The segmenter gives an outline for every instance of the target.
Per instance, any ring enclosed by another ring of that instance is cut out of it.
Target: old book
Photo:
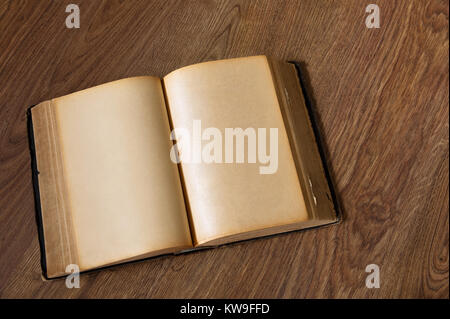
[[[34,172],[35,194],[41,232],[44,274],[49,278],[67,275],[66,267],[74,263],[83,271],[159,255],[224,244],[247,239],[334,223],[338,221],[338,212],[305,102],[296,68],[293,63],[282,62],[263,56],[257,56],[200,63],[176,70],[162,78],[147,76],[123,79],[43,102],[31,108],[29,112],[30,135]]]

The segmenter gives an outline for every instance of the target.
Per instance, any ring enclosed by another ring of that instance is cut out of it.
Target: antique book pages
[[[174,71],[162,79],[146,76],[119,80],[40,103],[31,109],[33,149],[36,162],[39,206],[42,222],[47,277],[52,278],[67,274],[66,266],[76,263],[82,271],[163,254],[176,252],[333,223],[337,221],[336,212],[295,67],[263,56],[209,62],[188,66]]]
[[[209,62],[185,67],[171,73],[164,78],[168,104],[174,127],[186,128],[192,133],[195,119],[201,119],[202,128],[214,127],[223,132],[228,128],[246,128],[265,129],[266,135],[266,154],[270,153],[269,133],[271,128],[277,130],[277,157],[272,159],[276,162],[276,168],[268,174],[261,174],[260,166],[270,166],[270,162],[262,165],[258,154],[255,163],[237,163],[234,157],[234,163],[225,163],[224,159],[219,163],[181,163],[191,215],[194,243],[210,245],[275,233],[300,228],[299,223],[308,221],[308,214],[278,100],[268,60],[263,56],[248,58],[242,58]],[[263,138],[257,129],[257,140]]]
[[[171,144],[169,137],[169,126],[160,79],[152,77],[140,77],[116,81],[45,102],[32,109],[37,159],[48,276],[64,275],[66,265],[77,264],[82,271],[119,262],[192,247],[185,206],[177,166],[168,157]]]

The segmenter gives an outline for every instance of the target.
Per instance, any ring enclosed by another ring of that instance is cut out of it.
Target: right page
[[[177,146],[186,198],[189,208],[192,237],[196,246],[214,245],[318,225],[318,219],[308,208],[297,165],[285,125],[272,70],[268,59],[264,56],[258,56],[202,63],[177,70],[164,77],[164,82],[169,110]]]

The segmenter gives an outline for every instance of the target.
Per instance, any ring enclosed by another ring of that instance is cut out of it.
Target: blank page
[[[179,175],[177,167],[169,158],[171,143],[169,136],[170,129],[160,79],[152,77],[138,77],[116,81],[45,102],[32,109],[35,135],[43,217],[49,275],[62,273],[65,262],[77,263],[84,270],[163,252],[177,251],[192,245]],[[56,267],[52,264],[56,257],[63,258],[66,251],[70,251],[71,257]],[[58,160],[48,159],[56,147],[60,155]],[[52,193],[52,188],[62,188],[58,195]],[[62,244],[68,238],[66,247]],[[51,142],[45,143],[46,138]]]
[[[214,243],[215,239],[227,237],[239,240],[281,231],[279,227],[300,223],[308,220],[308,215],[278,101],[269,65],[266,56],[253,57],[207,62],[182,68],[169,74],[164,79],[172,121],[175,128],[184,128],[193,133],[194,120],[201,120],[201,130],[211,127],[219,128],[224,139],[226,128],[241,128],[266,129],[266,140],[268,144],[270,128],[276,128],[278,141],[277,170],[271,174],[260,174],[260,168],[269,165],[261,163],[257,156],[256,163],[248,163],[246,148],[245,163],[237,163],[235,156],[233,163],[221,163],[217,164],[181,162],[182,171],[190,208],[195,244]],[[272,229],[267,232],[258,232],[263,229]],[[205,139],[202,146],[209,142]]]

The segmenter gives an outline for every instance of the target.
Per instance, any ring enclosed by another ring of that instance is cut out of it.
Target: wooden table
[[[139,297],[282,297],[297,298],[416,297],[449,298],[449,73],[448,1],[372,1],[380,7],[380,28],[366,28],[366,1],[81,1],[2,1],[0,8],[0,297]],[[142,75],[163,75],[181,66],[208,60],[259,54],[271,55],[282,59],[302,61],[307,74],[307,87],[325,144],[327,157],[344,213],[344,223],[314,231],[298,232],[177,256],[168,256],[115,267],[81,275],[81,289],[67,289],[64,280],[43,281],[41,277],[40,256],[35,215],[26,124],[26,107],[44,100],[121,78]],[[66,29],[66,6],[69,2],[78,4],[81,12],[80,29]],[[380,268],[380,288],[368,289],[365,284],[367,264],[377,264]]]

